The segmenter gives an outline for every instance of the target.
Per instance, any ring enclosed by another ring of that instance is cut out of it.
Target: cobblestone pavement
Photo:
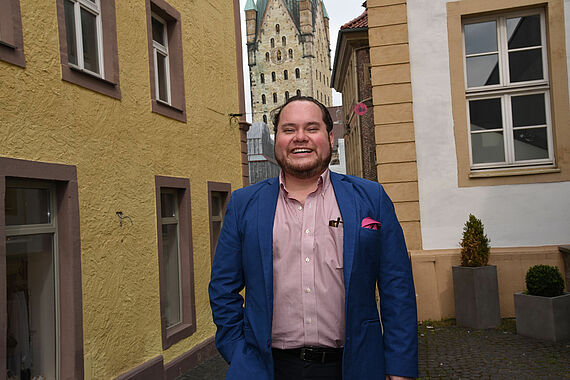
[[[570,342],[556,343],[528,338],[516,335],[516,325],[514,319],[504,319],[500,329],[484,330],[474,330],[457,327],[454,320],[435,322],[426,322],[419,325],[419,379],[562,379],[570,380]],[[180,376],[175,380],[223,380],[228,367],[221,357],[217,355],[187,373]]]

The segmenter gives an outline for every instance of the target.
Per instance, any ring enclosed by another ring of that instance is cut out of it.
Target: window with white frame
[[[170,84],[170,68],[169,64],[167,23],[161,18],[155,14],[152,14],[152,35],[155,81],[155,85],[156,99],[171,105]]]
[[[6,254],[7,322],[7,378],[30,378],[43,377],[52,379],[59,378],[58,355],[58,309],[57,282],[58,274],[57,267],[58,257],[55,186],[50,182],[26,181],[11,179],[6,182],[5,202]]]
[[[65,22],[66,35],[67,43],[68,63],[73,66],[81,70],[100,77],[104,79],[103,48],[101,12],[101,7],[100,0],[64,0]]]
[[[463,22],[466,101],[469,129],[471,169],[503,168],[536,165],[552,165],[554,161],[550,107],[550,92],[546,46],[545,13],[541,10],[528,10],[521,12],[497,15],[478,19],[468,19]]]

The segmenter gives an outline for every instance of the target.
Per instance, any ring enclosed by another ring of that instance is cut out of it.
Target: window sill
[[[168,117],[184,123],[186,123],[186,114],[185,109],[182,109],[173,105],[170,105],[166,103],[156,99],[152,99],[152,111],[166,117]]]
[[[94,75],[87,71],[81,69],[70,64],[62,64],[62,78],[63,80],[91,90],[111,97],[120,100],[121,98],[121,94],[119,84],[108,80],[98,76]]]
[[[562,171],[556,167],[533,167],[531,168],[525,168],[505,169],[489,170],[471,171],[469,174],[469,179],[498,177],[517,176],[527,175],[544,174],[560,173]]]

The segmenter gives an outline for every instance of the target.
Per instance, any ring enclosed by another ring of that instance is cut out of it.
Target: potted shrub
[[[498,327],[500,323],[500,309],[499,305],[497,271],[496,266],[488,265],[490,250],[488,237],[484,234],[484,227],[482,221],[470,213],[469,218],[464,227],[462,239],[460,243],[461,249],[461,265],[452,267],[453,284],[454,288],[456,321],[459,326],[481,329]]]
[[[564,293],[564,280],[557,266],[541,265],[535,265],[527,271],[525,279],[527,291],[515,293],[514,297],[516,321],[517,334],[557,342],[570,339],[570,293]]]

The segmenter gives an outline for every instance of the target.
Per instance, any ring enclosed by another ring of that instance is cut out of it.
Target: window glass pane
[[[82,35],[83,49],[84,65],[85,69],[89,70],[96,73],[99,73],[99,67],[98,56],[99,52],[96,21],[96,16],[82,8],[81,9],[81,17]]]
[[[518,129],[513,131],[515,154],[515,161],[537,159],[548,159],[548,147],[547,132],[546,128],[529,128],[527,129]]]
[[[166,67],[166,61],[167,57],[157,51],[156,55],[157,59],[158,90],[159,90],[158,98],[164,102],[168,102],[167,79],[167,75],[168,75]]]
[[[542,48],[522,51],[509,52],[509,66],[510,82],[517,82],[535,80],[543,79],[542,52]]]
[[[28,188],[23,188],[7,187],[5,197],[5,215],[6,225],[44,224],[51,223],[50,204],[50,193],[48,189]]]
[[[501,162],[505,161],[504,151],[503,134],[502,132],[486,132],[482,133],[471,134],[472,147],[473,163],[476,164],[482,163]]]
[[[64,3],[65,19],[66,35],[68,55],[68,62],[77,65],[78,63],[77,53],[76,36],[75,20],[74,9],[74,3],[66,0]]]
[[[6,253],[7,329],[6,352],[7,366],[6,370],[8,379],[27,379],[39,377],[47,379],[55,379],[56,371],[56,354],[55,315],[56,311],[53,260],[53,234],[40,234],[23,236],[6,236]]]
[[[465,50],[468,55],[472,54],[497,51],[497,44],[496,21],[490,21],[488,22],[470,24],[465,24],[464,28],[465,40]]]
[[[159,21],[153,17],[152,20],[152,36],[153,40],[159,43],[164,46],[165,46],[164,35],[164,24]]]
[[[217,246],[217,242],[220,234],[222,223],[221,221],[213,221],[212,224],[212,232],[214,244],[214,252]]]
[[[178,224],[162,225],[163,257],[163,272],[162,277],[165,281],[166,293],[165,307],[166,317],[166,322],[167,328],[181,322],[180,278],[180,266],[178,244]]]
[[[531,16],[520,17],[507,19],[508,48],[512,49],[535,46],[540,46],[541,42],[540,15],[533,15]]]
[[[514,96],[511,99],[513,126],[515,127],[541,125],[546,125],[546,115],[544,94],[532,94],[534,95]]]
[[[494,99],[473,100],[469,101],[469,108],[471,131],[495,129],[502,129],[502,123],[501,100],[500,98],[492,98]]]
[[[177,200],[176,193],[172,192],[161,192],[161,217],[163,218],[176,216],[176,204]]]
[[[474,57],[469,57],[466,59],[467,71],[467,81],[468,87],[475,87],[489,85],[499,84],[499,79],[498,54],[487,55]]]
[[[221,214],[222,210],[222,197],[220,193],[218,192],[212,192],[212,215],[214,216],[218,216]]]

